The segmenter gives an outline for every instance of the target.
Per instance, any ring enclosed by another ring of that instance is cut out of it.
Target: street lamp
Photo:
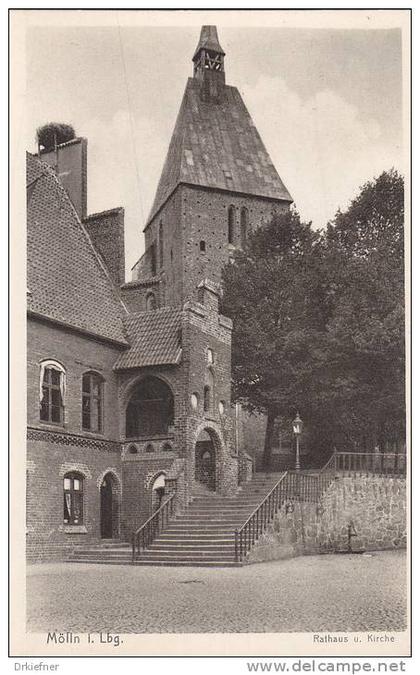
[[[301,435],[303,427],[303,423],[299,416],[299,414],[297,411],[296,417],[293,422],[293,432],[296,437],[296,451],[295,470],[300,472],[300,465],[299,444],[299,436]]]

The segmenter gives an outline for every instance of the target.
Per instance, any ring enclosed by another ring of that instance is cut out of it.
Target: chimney
[[[55,144],[54,148],[40,148],[39,153],[40,159],[54,168],[73,205],[81,220],[85,219],[87,212],[87,138],[75,138],[66,142],[59,144]]]

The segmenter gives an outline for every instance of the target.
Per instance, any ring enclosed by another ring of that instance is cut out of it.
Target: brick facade
[[[60,146],[46,157],[55,171],[28,155],[28,266],[30,319],[28,323],[28,477],[27,502],[28,556],[32,561],[64,556],[74,546],[104,537],[105,501],[112,521],[111,537],[127,539],[150,516],[158,501],[152,483],[164,474],[166,490],[175,490],[175,507],[180,510],[191,500],[197,476],[203,478],[201,456],[203,437],[214,461],[214,477],[208,487],[225,496],[236,492],[239,482],[249,479],[253,463],[237,442],[234,409],[231,404],[231,320],[219,314],[221,272],[235,247],[241,246],[247,232],[267,221],[276,210],[287,208],[291,198],[272,164],[236,88],[225,85],[225,75],[213,78],[199,68],[202,61],[201,46],[196,55],[195,80],[189,80],[145,234],[145,252],[133,269],[133,281],[124,284],[123,209],[115,209],[86,217],[86,141],[80,138]],[[41,422],[42,362],[55,360],[64,373],[64,416],[60,423]],[[90,372],[100,376],[102,429],[94,434],[83,428],[83,412],[95,405],[82,394],[82,374]],[[78,501],[80,495],[64,494],[63,479],[68,473],[83,485],[83,522],[65,523],[66,499]],[[134,438],[127,437],[126,412],[134,392],[139,398],[132,405],[140,422],[128,427],[130,433],[144,434]],[[168,393],[160,397],[140,398],[151,383]],[[223,142],[227,129],[232,135],[232,146]]]
[[[118,208],[91,215],[84,220],[84,224],[93,243],[96,249],[103,259],[114,283],[118,286],[124,283],[125,279],[125,250],[124,227],[124,209]]]
[[[180,185],[152,220],[145,231],[146,244],[147,250],[153,243],[159,251],[159,231],[163,231],[164,241],[164,249],[163,265],[159,270],[166,289],[166,304],[175,305],[187,299],[196,299],[197,286],[203,278],[207,278],[216,283],[220,283],[223,266],[228,262],[233,250],[242,245],[241,210],[247,209],[247,232],[257,228],[269,221],[274,213],[288,208],[288,202],[247,195],[240,195],[226,191],[202,188],[196,186]],[[233,207],[234,219],[231,243],[229,241],[228,211]],[[151,274],[151,269],[147,268],[142,274]]]

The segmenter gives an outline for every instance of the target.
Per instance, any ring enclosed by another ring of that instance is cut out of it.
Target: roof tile
[[[187,84],[148,222],[150,221],[179,183],[183,182],[208,187],[222,189],[291,202],[292,198],[273,165],[237,88],[224,85],[224,96],[219,104],[202,101],[200,97],[200,81],[189,77]],[[232,177],[226,180],[225,171],[229,171]]]
[[[127,311],[119,298],[110,278],[77,214],[53,169],[34,156],[28,154],[27,165],[28,192],[27,198],[27,285],[30,292],[28,299],[28,309],[52,319],[110,340],[126,344],[122,320]]]
[[[113,369],[117,370],[157,365],[171,365],[179,363],[181,348],[181,325],[182,309],[165,307],[156,310],[129,315],[125,320],[125,325],[131,347],[119,356]]]

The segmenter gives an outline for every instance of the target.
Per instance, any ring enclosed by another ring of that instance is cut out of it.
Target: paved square
[[[28,566],[27,593],[28,632],[52,631],[142,633],[254,632],[399,631],[406,629],[406,551],[385,551],[361,555],[319,555],[252,565],[241,568],[170,568],[77,564],[62,563]]]

